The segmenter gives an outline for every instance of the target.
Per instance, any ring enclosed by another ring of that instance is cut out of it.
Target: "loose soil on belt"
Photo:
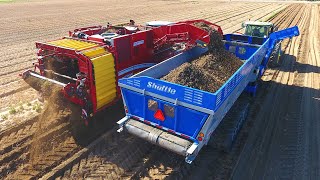
[[[199,58],[194,60],[190,62],[187,62],[174,69],[168,74],[161,78],[163,80],[194,88],[202,90],[211,92],[215,92],[236,72],[243,63],[241,60],[231,53],[224,49],[224,45],[222,41],[222,36],[217,32],[211,29],[210,38],[210,42],[208,45],[209,51],[204,55]]]
[[[197,22],[193,23],[193,25],[206,31],[209,32],[213,30],[209,25],[203,22]]]

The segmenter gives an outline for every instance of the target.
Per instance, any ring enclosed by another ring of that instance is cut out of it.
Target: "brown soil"
[[[54,146],[52,143],[60,143],[58,142],[53,142],[50,138],[52,137],[46,137],[46,139],[39,139],[40,136],[49,130],[51,124],[60,119],[61,118],[66,116],[66,113],[71,113],[66,110],[65,109],[61,96],[61,87],[54,87],[49,91],[45,91],[47,92],[51,92],[44,95],[48,96],[48,98],[44,108],[39,116],[37,124],[37,128],[34,134],[33,141],[30,150],[30,159],[34,164],[40,158],[42,154],[49,150]],[[43,86],[42,88],[43,90],[48,88],[47,86]]]
[[[243,63],[236,56],[225,50],[223,44],[221,35],[215,31],[212,31],[210,37],[210,42],[208,46],[209,50],[207,54],[197,59],[190,62],[185,63],[171,71],[171,72],[161,79],[171,82],[206,91],[213,92],[217,91],[239,68]]]
[[[193,25],[202,29],[208,32],[212,31],[212,28],[208,25],[203,22],[195,22]]]

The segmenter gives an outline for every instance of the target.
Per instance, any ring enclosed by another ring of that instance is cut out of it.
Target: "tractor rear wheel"
[[[278,42],[275,46],[275,47],[272,53],[271,54],[270,59],[268,65],[270,67],[279,67],[281,64],[280,59],[281,61],[281,42]]]

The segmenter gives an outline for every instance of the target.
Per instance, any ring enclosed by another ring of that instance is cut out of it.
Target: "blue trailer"
[[[201,46],[197,46],[185,52],[179,54],[145,70],[131,77],[118,80],[121,89],[126,116],[118,121],[119,127],[118,133],[124,130],[132,134],[164,148],[186,157],[185,159],[187,163],[191,163],[195,158],[203,146],[207,144],[212,134],[243,91],[247,91],[251,93],[256,93],[257,87],[256,80],[262,76],[267,66],[270,56],[278,42],[286,38],[291,38],[300,34],[297,25],[271,34],[268,38],[261,38],[249,36],[233,34],[228,34],[224,35],[224,40],[225,48],[245,62],[228,80],[224,85],[214,93],[204,91],[180,85],[159,79],[170,72],[170,71],[184,63],[199,57],[209,50],[200,42]]]

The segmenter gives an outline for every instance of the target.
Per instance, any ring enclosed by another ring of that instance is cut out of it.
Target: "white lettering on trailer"
[[[137,41],[133,43],[133,45],[134,47],[140,45],[144,44],[144,40],[139,40],[141,41]]]
[[[148,82],[148,83],[147,87],[150,88],[160,91],[172,94],[175,94],[176,93],[176,89],[174,89],[170,87],[163,85],[159,85],[155,83],[152,82]]]

